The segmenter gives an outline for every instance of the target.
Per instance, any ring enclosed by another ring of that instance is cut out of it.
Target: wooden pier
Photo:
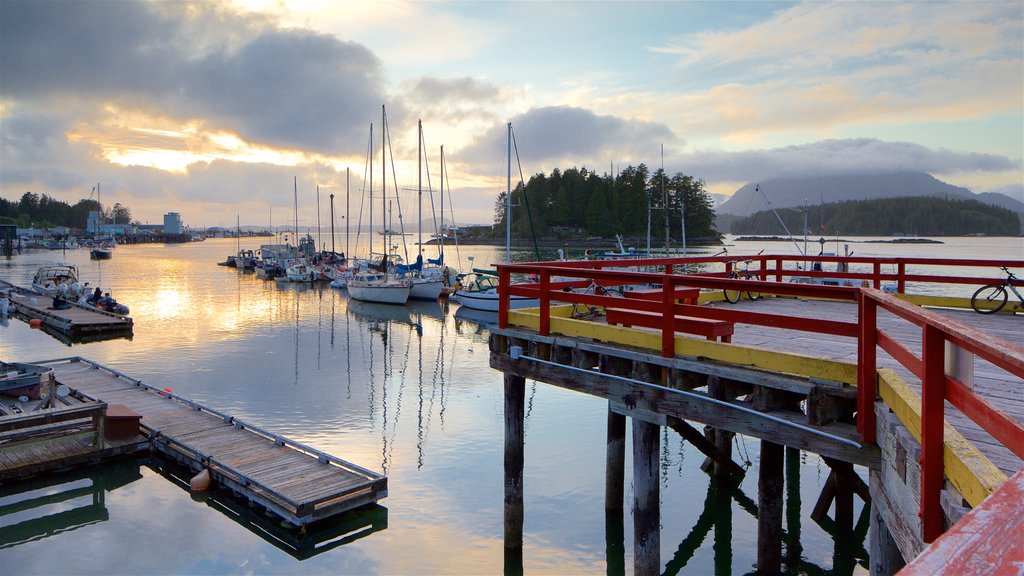
[[[8,296],[16,313],[30,320],[37,319],[41,321],[44,328],[72,341],[110,337],[131,336],[133,328],[133,321],[130,317],[85,306],[70,302],[70,308],[62,310],[51,309],[52,297],[8,285]]]
[[[57,382],[70,388],[83,398],[107,405],[120,405],[141,416],[140,429],[144,441],[154,450],[195,472],[208,468],[214,484],[264,508],[295,526],[304,526],[380,500],[387,496],[387,480],[384,476],[302,444],[271,433],[238,419],[180,397],[169,391],[149,385],[91,361],[75,357],[38,363],[54,368]]]
[[[959,555],[971,547],[957,544],[933,551],[930,543],[992,497],[1004,512],[1015,484],[1006,481],[1024,465],[1024,352],[1020,337],[1024,323],[1018,315],[926,309],[914,303],[970,308],[967,299],[906,296],[905,287],[914,282],[984,285],[995,279],[909,272],[912,266],[1024,267],[1024,261],[978,261],[806,257],[811,261],[843,263],[850,271],[822,272],[784,266],[793,256],[758,256],[757,280],[739,280],[726,277],[736,258],[666,258],[629,262],[561,262],[500,265],[499,328],[492,330],[490,365],[505,374],[506,565],[521,566],[523,535],[523,388],[527,378],[608,399],[606,509],[611,522],[621,522],[626,418],[632,418],[633,473],[634,571],[638,574],[659,574],[658,427],[668,426],[705,455],[716,485],[744,470],[732,460],[731,443],[736,432],[762,441],[758,483],[758,572],[781,572],[783,460],[790,461],[790,451],[805,450],[819,454],[831,471],[810,517],[820,524],[833,507],[835,529],[854,534],[853,497],[872,503],[856,526],[870,526],[871,573],[890,574],[928,549],[930,564],[972,565]],[[1024,540],[1024,524],[991,521],[962,529],[963,539],[998,538],[1012,543]],[[661,297],[621,298],[593,287],[644,284],[662,286]],[[733,305],[723,302],[722,289],[760,294],[765,298]],[[538,298],[538,309],[509,310],[508,295]],[[1018,552],[1000,555],[991,570],[1009,569],[1021,556]],[[682,286],[701,290],[697,305],[674,297]],[[726,272],[677,273],[724,260]],[[838,285],[795,284],[784,280],[799,275],[803,281],[820,277]],[[534,274],[534,283],[512,285],[512,274]],[[869,483],[853,470],[854,465],[867,467]],[[881,292],[882,282],[891,282],[897,294]],[[998,525],[1012,526],[1013,534],[997,534]],[[706,424],[703,434],[688,422]]]

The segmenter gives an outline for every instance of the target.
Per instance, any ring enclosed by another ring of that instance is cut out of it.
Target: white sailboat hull
[[[498,312],[499,308],[499,295],[495,292],[475,292],[459,291],[452,294],[450,298],[458,302],[463,306],[475,310],[494,312]],[[509,308],[514,309],[530,308],[539,306],[539,300],[537,299],[513,295],[510,297]]]
[[[410,298],[420,300],[436,300],[440,297],[444,284],[442,280],[438,279],[418,279],[413,281],[410,294]]]
[[[350,297],[354,299],[366,302],[373,302],[387,304],[403,305],[408,301],[412,287],[408,285],[364,285],[350,280],[347,287]]]

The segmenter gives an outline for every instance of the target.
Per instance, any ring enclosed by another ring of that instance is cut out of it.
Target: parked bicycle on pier
[[[991,314],[1000,311],[1008,301],[1008,292],[1012,291],[1020,302],[1014,305],[1014,311],[1024,306],[1024,298],[1013,284],[1021,281],[1005,266],[1001,268],[1009,276],[1000,284],[992,284],[981,287],[974,294],[971,299],[971,306],[977,312],[983,314]]]
[[[734,269],[727,277],[731,279],[759,280],[759,276],[749,270],[749,266],[753,260],[744,260],[745,267],[741,270]],[[737,303],[741,297],[742,291],[730,289],[723,289],[724,296],[726,300],[731,303]],[[751,301],[758,300],[762,294],[758,291],[748,291],[745,292]]]

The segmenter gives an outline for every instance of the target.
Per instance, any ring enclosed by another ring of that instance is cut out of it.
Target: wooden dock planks
[[[23,290],[10,290],[9,299],[17,312],[31,319],[39,319],[48,327],[67,337],[75,338],[114,333],[130,333],[133,328],[133,320],[129,317],[75,304],[64,310],[55,310],[51,308],[52,298],[44,295],[31,293]]]
[[[86,360],[47,361],[54,369],[58,381],[86,395],[111,404],[122,404],[142,415],[141,425],[158,449],[196,470],[208,465],[216,481],[243,497],[261,504],[293,524],[304,525],[381,499],[387,495],[386,477],[321,453],[317,454],[285,439],[252,429],[230,417],[152,389],[148,389]]]

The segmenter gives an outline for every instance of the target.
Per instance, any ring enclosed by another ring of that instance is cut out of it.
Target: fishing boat
[[[61,294],[65,296],[75,295],[76,299],[79,288],[79,282],[78,269],[76,265],[63,263],[54,263],[40,266],[32,280],[32,287],[37,291],[50,296]]]
[[[52,368],[24,363],[12,363],[0,362],[0,394],[11,396],[24,396],[34,400],[39,400],[42,386],[48,382],[52,376],[53,372]]]
[[[99,260],[110,259],[112,256],[112,251],[109,249],[101,247],[95,247],[90,250],[90,258],[94,260]]]
[[[451,294],[450,298],[471,309],[493,312],[498,311],[500,296],[498,292],[498,280],[496,276],[479,272],[475,272],[464,277],[459,288]],[[512,225],[511,190],[512,125],[510,121],[507,126],[508,136],[508,159],[509,165],[506,196],[506,263],[511,263],[511,231]],[[509,295],[509,309],[517,309],[535,307],[539,306],[539,299],[515,295]]]

